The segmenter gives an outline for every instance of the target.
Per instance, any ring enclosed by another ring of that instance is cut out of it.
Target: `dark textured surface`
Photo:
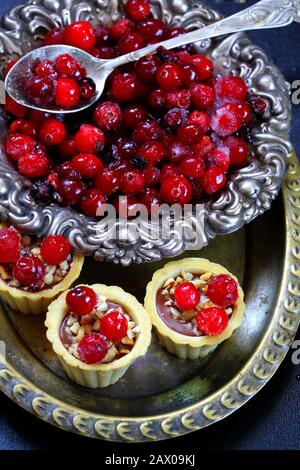
[[[300,414],[298,400],[300,389],[300,380],[297,382],[297,374],[300,374],[300,366],[292,365],[290,354],[273,378],[258,395],[240,410],[225,420],[199,432],[156,445],[152,444],[143,446],[143,450],[151,453],[158,450],[166,452],[174,451],[179,452],[184,450],[197,452],[203,449],[300,449]],[[0,449],[41,449],[70,448],[70,446],[99,449],[102,456],[117,453],[129,455],[138,455],[141,449],[140,445],[133,446],[104,443],[69,434],[48,425],[24,411],[0,393]],[[295,24],[285,29],[255,33],[251,33],[252,40],[265,49],[282,70],[289,81],[300,79],[300,53],[298,47],[300,40],[300,24]],[[245,6],[229,0],[207,2],[225,13],[230,14]],[[300,136],[298,130],[300,122],[300,105],[294,108],[294,115],[292,136],[296,149],[300,153]],[[0,14],[21,2],[14,0],[5,0],[0,5]],[[255,2],[245,2],[249,4]]]

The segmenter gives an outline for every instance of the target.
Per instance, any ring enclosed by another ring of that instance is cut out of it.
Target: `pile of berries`
[[[156,53],[122,67],[111,74],[102,97],[93,109],[69,117],[58,115],[54,117],[25,109],[8,98],[5,109],[18,119],[12,121],[6,144],[7,155],[17,162],[20,173],[33,179],[33,195],[42,202],[54,201],[77,207],[89,216],[95,216],[99,208],[110,201],[120,210],[119,195],[127,196],[127,208],[134,207],[138,202],[150,207],[163,202],[183,204],[205,200],[224,186],[230,169],[242,166],[247,159],[250,130],[265,110],[266,104],[262,98],[248,94],[245,82],[237,76],[213,76],[214,65],[208,57],[195,53],[190,45],[172,51],[159,48]],[[94,27],[86,21],[78,21],[65,28],[52,29],[46,36],[44,44],[66,43],[83,49],[100,58],[110,58],[136,50],[150,44],[185,33],[185,29],[169,27],[158,19],[152,17],[147,0],[128,0],[125,6],[126,18],[119,19],[110,28],[100,24]]]
[[[84,65],[69,54],[61,54],[56,58],[55,62],[48,60],[38,60],[31,68],[31,75],[25,79],[24,88],[28,100],[33,104],[37,106],[51,108],[52,105],[64,109],[74,108],[81,100],[88,100],[92,98],[95,92],[96,88],[94,81],[85,75],[87,75]]]

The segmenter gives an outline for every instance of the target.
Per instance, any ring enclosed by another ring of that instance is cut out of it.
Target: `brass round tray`
[[[286,355],[299,324],[300,266],[300,171],[296,156],[293,152],[288,158],[288,168],[281,195],[274,204],[271,210],[248,226],[233,234],[217,238],[198,254],[224,265],[239,278],[245,291],[246,311],[242,326],[208,358],[195,361],[183,361],[172,356],[160,347],[154,336],[149,353],[139,360],[117,384],[102,390],[92,390],[77,386],[67,379],[45,338],[44,317],[25,316],[0,305],[0,340],[5,342],[6,352],[0,346],[0,387],[5,394],[25,409],[46,421],[63,429],[91,437],[117,441],[133,442],[166,439],[203,428],[227,416],[238,409],[260,390],[273,375]],[[99,263],[87,258],[80,282],[104,282],[108,284],[118,284],[142,299],[145,292],[145,287],[153,272],[165,262],[160,262],[123,268]],[[194,251],[186,255],[198,255]]]

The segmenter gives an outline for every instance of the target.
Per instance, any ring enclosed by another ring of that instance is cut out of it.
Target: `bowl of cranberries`
[[[282,75],[262,51],[242,33],[230,38],[215,39],[169,51],[161,47],[153,54],[115,70],[108,79],[106,87],[97,103],[85,111],[69,114],[48,114],[21,106],[8,96],[1,117],[3,147],[0,158],[1,177],[0,213],[24,231],[46,235],[49,231],[64,234],[77,251],[124,265],[178,255],[187,249],[185,237],[176,237],[173,230],[167,239],[153,239],[136,225],[136,239],[124,238],[119,234],[112,239],[103,222],[103,215],[110,204],[116,213],[115,227],[120,223],[120,212],[128,225],[136,224],[131,209],[146,207],[150,225],[152,212],[162,205],[192,205],[192,217],[196,216],[199,205],[204,208],[205,220],[201,229],[204,245],[217,234],[230,233],[268,209],[280,190],[291,145],[289,139],[290,108],[287,85]],[[36,21],[43,31],[43,39],[38,42],[33,34],[26,37],[32,46],[66,44],[82,49],[95,57],[108,60],[201,26],[220,16],[208,7],[184,0],[175,8],[173,2],[160,8],[157,1],[128,0],[119,3],[118,11],[92,4],[88,13],[82,12],[81,20],[65,23],[64,5],[56,12],[61,21],[46,30],[37,14]],[[42,59],[33,64],[23,84],[26,94],[35,105],[55,105],[68,110],[93,96],[95,85],[80,62],[66,53],[51,61]],[[19,58],[5,54],[4,76]],[[25,52],[26,46],[16,38],[16,46]]]

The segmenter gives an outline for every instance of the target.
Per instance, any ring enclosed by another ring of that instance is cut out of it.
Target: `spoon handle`
[[[162,46],[167,49],[171,49],[213,37],[249,30],[258,29],[263,29],[287,26],[294,21],[300,22],[300,0],[261,0],[261,1],[231,16],[211,24],[207,26],[159,43],[151,45],[142,49],[138,50],[111,60],[110,63],[113,68],[141,58],[156,51],[158,47]]]

